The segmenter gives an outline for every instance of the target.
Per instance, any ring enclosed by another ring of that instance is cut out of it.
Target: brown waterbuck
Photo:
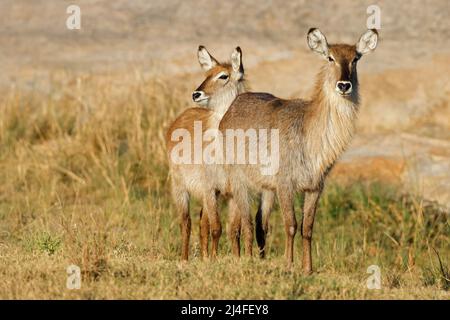
[[[192,196],[202,201],[203,205],[200,224],[200,240],[202,257],[208,256],[208,246],[209,232],[211,229],[212,241],[212,256],[217,256],[218,243],[222,230],[217,210],[217,195],[223,191],[226,179],[223,168],[213,164],[204,164],[203,159],[203,152],[212,141],[200,141],[200,148],[196,148],[195,141],[196,128],[202,136],[207,134],[208,130],[216,130],[223,115],[237,96],[246,90],[242,60],[242,51],[238,46],[231,55],[231,63],[220,63],[201,45],[198,50],[198,61],[206,73],[206,78],[203,82],[193,93],[193,100],[203,108],[191,108],[186,110],[173,122],[166,134],[166,144],[169,161],[169,172],[174,203],[181,216],[182,250],[182,259],[188,259],[191,220],[189,210],[190,197]],[[229,234],[233,244],[233,251],[236,255],[240,255],[240,245],[239,241],[241,221],[234,204],[230,200],[230,223],[233,234]],[[180,153],[179,146],[186,146],[189,151],[180,162]],[[267,203],[262,208],[269,211],[272,205]],[[269,194],[268,199],[272,200],[273,196]]]
[[[376,30],[369,30],[362,35],[356,45],[338,44],[329,45],[324,35],[316,28],[308,30],[307,41],[309,48],[321,55],[325,62],[317,77],[315,89],[310,100],[295,99],[285,100],[266,93],[246,93],[239,95],[222,118],[219,129],[226,136],[228,131],[256,129],[260,128],[275,129],[279,131],[279,169],[271,175],[262,175],[259,165],[225,165],[230,191],[243,223],[249,221],[249,190],[260,192],[267,190],[277,193],[284,221],[286,234],[285,255],[289,264],[293,263],[293,246],[297,225],[294,209],[294,198],[297,192],[305,193],[301,231],[303,244],[303,272],[309,275],[312,271],[311,244],[315,212],[325,179],[336,160],[348,145],[352,135],[359,106],[359,91],[357,73],[357,62],[362,56],[376,49],[378,35]],[[255,229],[262,231],[256,238],[264,238],[267,227],[267,217],[258,220],[263,224]],[[245,148],[253,143],[247,140]],[[234,150],[234,152],[246,152],[246,150]]]

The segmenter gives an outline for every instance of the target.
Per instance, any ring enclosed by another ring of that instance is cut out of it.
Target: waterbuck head
[[[378,34],[375,29],[367,30],[360,38],[356,45],[338,44],[328,44],[325,36],[319,29],[313,28],[308,31],[307,39],[308,45],[310,49],[320,54],[328,62],[324,68],[323,72],[325,89],[330,89],[335,92],[340,96],[346,98],[355,98],[357,95],[358,84],[357,73],[357,62],[362,56],[374,50],[377,46]]]
[[[231,63],[219,63],[203,46],[199,46],[198,51],[198,61],[205,72],[206,78],[196,90],[192,93],[193,101],[202,106],[210,108],[216,111],[225,113],[228,108],[237,96],[241,93],[245,91],[244,70],[242,62],[242,50],[237,46],[231,54]]]

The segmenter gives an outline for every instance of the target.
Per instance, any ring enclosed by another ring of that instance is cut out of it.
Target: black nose
[[[352,82],[346,82],[342,81],[337,83],[337,86],[340,91],[344,93],[350,90],[352,86],[351,83]]]
[[[195,91],[192,95],[193,100],[196,101],[201,95],[201,93],[197,91]]]

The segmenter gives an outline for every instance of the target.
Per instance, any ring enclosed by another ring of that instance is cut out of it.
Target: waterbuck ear
[[[308,32],[307,36],[307,40],[309,48],[314,51],[326,57],[328,57],[328,44],[326,38],[320,30],[316,28],[311,28]]]
[[[360,38],[357,44],[356,45],[356,50],[359,54],[363,55],[373,51],[376,48],[378,40],[378,32],[374,29],[370,29],[365,32]]]
[[[231,56],[231,62],[233,70],[234,73],[238,73],[242,77],[244,73],[244,69],[242,61],[242,51],[240,47],[236,47],[232,53]]]
[[[202,68],[206,71],[210,70],[212,68],[218,64],[218,61],[211,55],[209,53],[204,46],[199,46],[197,56],[198,54],[198,60]]]

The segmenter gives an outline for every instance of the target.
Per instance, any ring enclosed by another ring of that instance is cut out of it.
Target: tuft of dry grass
[[[180,240],[178,217],[171,204],[167,182],[167,165],[164,147],[164,130],[180,111],[188,106],[182,97],[186,90],[181,84],[172,89],[157,79],[146,80],[139,75],[129,78],[126,86],[119,86],[114,78],[81,77],[53,81],[48,92],[13,88],[4,94],[0,103],[0,228],[0,298],[105,299],[117,298],[160,299],[164,298],[247,299],[363,299],[394,298],[448,299],[449,222],[448,213],[401,193],[389,186],[356,181],[347,187],[331,181],[327,186],[318,211],[313,244],[316,273],[310,277],[303,276],[299,265],[300,245],[296,245],[296,266],[287,269],[283,258],[284,236],[279,209],[275,210],[271,218],[271,230],[268,240],[268,257],[264,260],[232,257],[225,237],[221,240],[220,257],[217,261],[203,261],[198,256],[198,203],[193,204],[192,258],[188,263],[179,262]],[[78,265],[82,272],[81,290],[66,289],[66,267],[72,264]],[[373,264],[379,265],[382,273],[382,290],[367,290],[367,267]],[[302,200],[300,196],[295,207],[300,208]],[[226,206],[221,216],[226,220]]]

